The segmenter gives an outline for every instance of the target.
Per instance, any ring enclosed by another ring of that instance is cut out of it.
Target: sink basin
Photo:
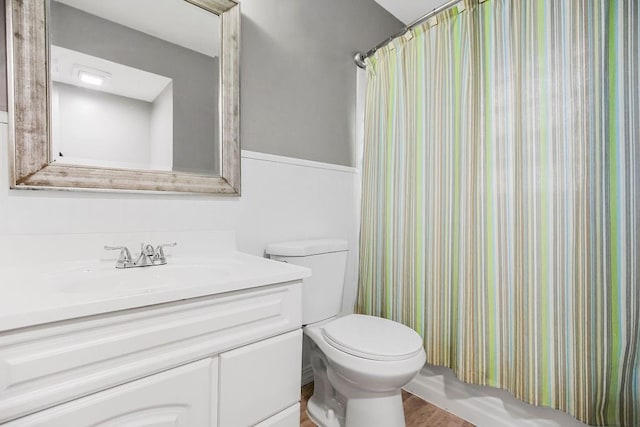
[[[71,275],[67,273],[64,278],[65,284],[59,289],[64,292],[94,292],[98,289],[107,288],[111,291],[124,290],[146,290],[151,291],[168,287],[175,286],[176,282],[189,286],[203,285],[217,282],[230,275],[232,268],[223,266],[199,265],[188,266],[180,265],[165,265],[160,266],[126,269],[115,269],[107,271],[100,269],[93,270],[89,268],[80,270]]]
[[[201,286],[216,283],[226,279],[237,267],[238,262],[233,259],[200,260],[192,259],[182,262],[169,261],[166,265],[148,267],[121,269],[117,269],[112,265],[107,266],[103,263],[93,266],[74,267],[48,274],[47,280],[61,283],[60,290],[65,293],[89,292],[94,293],[101,290],[112,292],[124,291],[135,292],[151,292],[169,287],[180,286]]]

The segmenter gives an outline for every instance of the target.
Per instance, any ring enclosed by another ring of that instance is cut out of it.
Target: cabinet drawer
[[[262,339],[301,327],[301,288],[300,281],[246,291],[165,304],[70,321],[0,333],[0,423],[168,369],[217,354]]]
[[[219,420],[222,427],[230,426],[241,427],[252,426],[276,414],[297,403],[300,399],[302,330],[298,330],[293,332],[252,344],[242,348],[221,354],[220,359]]]
[[[204,427],[211,425],[212,415],[209,408],[215,405],[216,381],[217,371],[217,359],[207,359],[196,362],[104,391],[7,423],[6,427],[58,427],[81,426],[112,427],[159,427],[163,426]]]

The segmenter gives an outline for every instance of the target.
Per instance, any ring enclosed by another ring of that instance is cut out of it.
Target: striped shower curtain
[[[526,402],[560,409],[587,423],[597,425],[640,426],[640,8],[638,0],[466,0],[381,49],[367,63],[369,78],[366,103],[360,278],[357,311],[402,321],[423,335],[429,363],[451,367],[462,381],[504,388]]]

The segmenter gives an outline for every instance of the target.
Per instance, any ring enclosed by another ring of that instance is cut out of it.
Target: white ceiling
[[[69,6],[99,17],[142,32],[172,43],[212,57],[219,56],[219,17],[183,0],[55,0]]]
[[[144,71],[61,47],[51,45],[51,77],[54,82],[59,82],[117,95],[149,102],[153,102],[172,80],[166,77]],[[102,86],[93,86],[82,83],[77,76],[78,68],[90,72],[96,70],[98,75],[109,74]]]
[[[408,24],[436,8],[448,2],[450,0],[374,0],[401,21],[406,24]]]

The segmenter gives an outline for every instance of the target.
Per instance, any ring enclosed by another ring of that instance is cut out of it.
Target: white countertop
[[[34,265],[0,266],[0,332],[52,322],[193,298],[230,292],[303,279],[311,276],[311,271],[306,268],[237,252],[226,252],[204,257],[168,256],[168,265],[141,268],[117,269],[113,260],[105,260],[43,263]]]

